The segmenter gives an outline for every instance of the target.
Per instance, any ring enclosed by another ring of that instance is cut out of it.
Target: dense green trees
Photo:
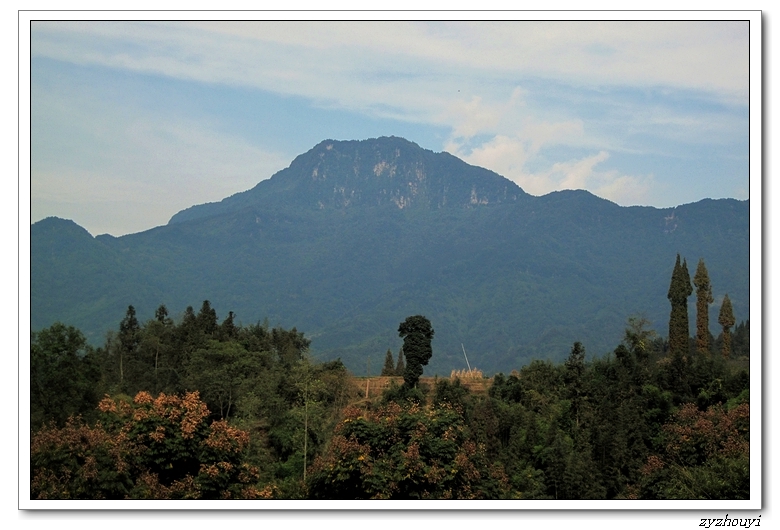
[[[423,372],[423,366],[427,365],[432,355],[431,341],[434,335],[434,331],[429,320],[421,314],[409,317],[399,325],[398,332],[400,337],[404,338],[403,349],[406,360],[406,366],[404,372],[404,384],[410,388],[416,387],[419,379]]]
[[[250,353],[238,342],[222,342],[212,339],[207,343],[206,347],[196,350],[190,358],[185,368],[187,373],[185,381],[187,387],[199,389],[210,410],[219,413],[220,418],[227,419],[245,392],[248,384],[257,377],[262,367],[261,356],[255,353]]]
[[[47,422],[53,421],[61,426],[71,415],[91,415],[100,395],[96,393],[95,382],[98,378],[99,370],[94,352],[87,344],[86,338],[80,331],[71,326],[55,323],[52,327],[31,334],[30,369],[30,389],[31,427],[36,428]]]
[[[303,497],[303,471],[307,461],[312,461],[329,438],[339,410],[358,394],[342,362],[316,363],[306,357],[310,340],[295,329],[270,328],[265,324],[239,325],[232,311],[220,324],[213,308],[205,301],[199,313],[188,307],[179,323],[170,319],[166,306],[160,306],[151,321],[139,323],[131,306],[116,333],[110,333],[104,345],[94,351],[78,331],[60,324],[32,334],[31,357],[31,424],[34,430],[45,424],[50,442],[61,437],[87,436],[102,441],[100,447],[78,449],[80,455],[66,457],[83,465],[83,451],[109,452],[114,436],[97,409],[99,397],[106,394],[121,400],[146,392],[154,400],[163,394],[171,399],[197,390],[207,414],[203,423],[221,422],[252,434],[240,453],[240,460],[258,470],[253,482],[285,498]],[[93,496],[143,496],[134,479],[117,490],[108,481],[94,487]],[[186,489],[171,490],[171,484],[163,481],[159,487],[145,474],[145,492],[152,496],[183,496]],[[39,458],[59,458],[76,447],[55,446],[48,442]],[[41,494],[50,497],[83,495],[70,490],[58,490],[50,484],[42,487]],[[188,496],[196,495],[195,490],[186,490]],[[201,484],[198,495],[206,495]]]
[[[749,403],[737,403],[724,407],[719,403],[702,410],[692,403],[687,403],[678,409],[663,427],[661,435],[665,443],[659,445],[658,454],[650,455],[641,470],[641,479],[634,489],[638,497],[650,499],[682,498],[687,499],[748,499],[750,495],[749,436]]]
[[[505,497],[507,490],[507,479],[502,467],[491,462],[484,446],[471,439],[463,413],[443,399],[430,408],[407,402],[403,404],[390,402],[374,411],[351,407],[346,410],[326,453],[315,462],[309,483],[309,492],[312,498],[334,499],[493,499]]]
[[[737,325],[733,344],[740,347],[739,359],[708,355],[668,356],[664,342],[642,317],[629,317],[622,343],[607,355],[587,359],[583,343],[575,342],[563,363],[539,360],[473,387],[471,381],[436,379],[419,383],[423,362],[430,358],[433,329],[425,316],[411,317],[399,326],[407,358],[419,368],[414,385],[392,386],[379,398],[365,399],[340,360],[319,363],[308,357],[309,340],[301,332],[260,324],[241,326],[232,312],[220,323],[209,303],[197,315],[190,306],[179,323],[171,319],[163,305],[147,323],[134,323],[130,307],[118,333],[110,336],[103,347],[92,350],[78,330],[59,324],[31,335],[32,495],[41,498],[416,498],[614,499],[621,498],[745,498],[749,497],[749,374],[743,361],[749,347],[749,322]]]
[[[703,429],[707,420],[715,424],[707,432],[730,425],[721,419],[718,402],[728,411],[748,401],[748,375],[745,369],[710,356],[694,356],[681,375],[665,351],[663,341],[647,328],[647,321],[639,317],[631,317],[624,340],[611,355],[586,361],[582,344],[574,344],[566,362],[557,365],[538,360],[508,376],[497,374],[486,396],[467,394],[464,399],[470,428],[484,440],[493,440],[486,445],[489,459],[503,464],[514,498],[745,498],[749,495],[747,455],[744,451],[747,434],[743,429],[730,438],[722,429],[715,439],[725,440],[708,452],[702,449],[694,466],[680,464],[668,449],[674,433],[686,441],[679,427],[681,410],[699,410],[702,417],[685,417],[685,428]],[[743,421],[748,417],[745,407],[734,413]],[[723,472],[725,479],[718,481],[717,472]],[[706,443],[702,434],[695,443]],[[739,447],[738,453],[728,453],[734,447]]]

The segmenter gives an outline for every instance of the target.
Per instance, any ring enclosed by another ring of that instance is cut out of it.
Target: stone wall
[[[393,380],[399,386],[403,384],[403,377],[399,376],[376,376],[372,377],[354,377],[354,382],[361,392],[362,397],[371,399],[380,396],[382,392],[390,386]],[[467,378],[461,380],[461,385],[470,391],[476,393],[482,393],[486,392],[492,382],[492,378],[488,379],[482,378]],[[421,377],[419,381],[421,385],[426,385],[432,390],[439,377]]]

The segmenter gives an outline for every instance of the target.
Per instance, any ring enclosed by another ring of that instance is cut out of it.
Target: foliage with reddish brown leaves
[[[632,496],[647,498],[723,499],[740,499],[749,498],[749,403],[741,403],[728,410],[719,404],[702,411],[693,403],[685,403],[673,416],[671,420],[662,427],[665,440],[663,454],[649,456],[645,465],[641,468],[642,480],[632,490]]]
[[[31,496],[40,499],[121,499],[125,498],[164,499],[239,498],[260,498],[272,496],[271,489],[257,489],[258,469],[243,463],[243,454],[249,442],[248,433],[230,426],[224,421],[207,422],[209,412],[196,391],[181,396],[161,394],[156,398],[145,392],[139,392],[132,401],[106,397],[98,404],[103,418],[93,426],[86,425],[78,418],[71,418],[62,429],[52,425],[45,427],[33,435],[31,447],[32,480]]]
[[[356,407],[348,408],[326,453],[315,462],[310,475],[309,493],[314,498],[365,499],[456,499],[500,498],[507,489],[507,478],[501,466],[490,463],[487,458],[485,447],[469,438],[463,416],[447,404],[434,408],[425,408],[415,404],[404,408],[393,402],[374,410],[363,410]]]

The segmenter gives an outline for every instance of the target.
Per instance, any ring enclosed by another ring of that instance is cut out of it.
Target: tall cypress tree
[[[735,323],[732,306],[728,295],[725,295],[719,315],[718,321],[722,328],[722,354],[724,358],[728,358],[730,356],[731,348],[731,334],[730,329]]]
[[[696,288],[697,306],[697,314],[696,321],[697,333],[696,338],[697,352],[709,355],[710,351],[709,310],[709,306],[714,301],[707,269],[702,258],[700,258],[694,278],[693,282]]]
[[[685,259],[680,265],[680,257],[678,253],[672,276],[670,287],[667,295],[671,305],[671,310],[669,326],[669,344],[670,354],[681,357],[689,353],[689,326],[687,306],[687,299],[693,292]]]

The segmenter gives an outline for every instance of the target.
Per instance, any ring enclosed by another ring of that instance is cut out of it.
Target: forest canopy
[[[661,337],[642,316],[629,317],[622,342],[607,354],[588,357],[585,343],[574,342],[563,362],[536,360],[509,373],[483,377],[481,372],[453,372],[449,378],[424,376],[424,366],[435,353],[433,324],[420,314],[405,319],[397,330],[404,343],[396,361],[388,348],[381,379],[390,386],[370,393],[373,378],[356,378],[338,359],[324,362],[309,357],[310,340],[301,331],[262,324],[241,325],[232,311],[221,321],[208,300],[196,311],[190,305],[176,322],[162,305],[147,322],[138,322],[134,306],[129,306],[117,330],[109,333],[101,347],[91,347],[77,328],[60,323],[31,334],[31,498],[36,499],[742,499],[750,498],[749,373],[749,321],[737,322],[725,295],[718,321],[723,330],[717,337],[705,336],[701,317],[695,338],[684,332],[682,309],[693,291],[684,260],[677,259],[670,285],[670,338]],[[697,310],[706,312],[714,297],[701,260],[694,281],[699,293]]]

